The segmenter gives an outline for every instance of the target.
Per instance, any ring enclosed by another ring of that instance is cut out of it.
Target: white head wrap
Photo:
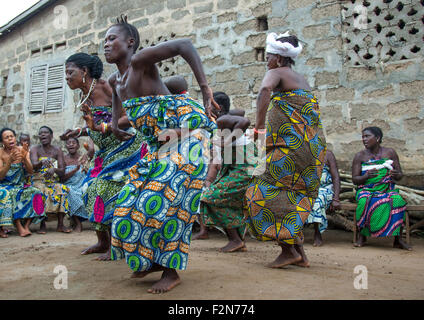
[[[295,47],[291,44],[287,42],[281,42],[276,40],[282,37],[289,37],[290,35],[288,31],[286,33],[277,35],[276,33],[272,33],[268,34],[266,41],[266,53],[277,54],[285,57],[296,58],[300,54],[303,48],[301,43],[299,41],[298,47]]]

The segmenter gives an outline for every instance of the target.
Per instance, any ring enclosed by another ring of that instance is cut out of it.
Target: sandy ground
[[[187,270],[180,272],[182,283],[170,292],[160,295],[147,294],[147,289],[161,277],[159,273],[149,275],[143,279],[130,279],[131,273],[124,260],[104,262],[91,260],[97,255],[81,256],[80,251],[96,242],[95,232],[90,230],[90,224],[84,223],[86,229],[81,233],[64,234],[55,232],[56,220],[47,223],[48,231],[46,235],[34,234],[26,238],[21,238],[15,232],[6,239],[0,239],[0,299],[7,299],[159,299],[193,300],[214,299],[276,299],[280,300],[293,299],[353,299],[357,300],[378,299],[424,299],[424,293],[424,239],[412,237],[412,243],[414,250],[410,252],[392,248],[392,239],[370,239],[368,247],[354,248],[351,243],[352,233],[336,230],[329,230],[324,233],[324,246],[315,248],[311,245],[313,232],[312,228],[307,228],[305,232],[306,241],[305,250],[311,262],[311,268],[291,266],[281,269],[266,268],[265,264],[274,260],[279,253],[279,248],[272,242],[259,242],[251,238],[247,239],[248,252],[228,253],[221,253],[216,250],[226,244],[226,237],[217,231],[210,232],[210,239],[193,241],[191,245],[189,262]],[[58,265],[65,265],[68,271],[68,290],[55,290],[53,283],[58,274],[54,273],[54,268]],[[354,280],[358,275],[353,272],[356,265],[363,265],[367,267],[368,275],[368,289],[358,290],[354,288]]]

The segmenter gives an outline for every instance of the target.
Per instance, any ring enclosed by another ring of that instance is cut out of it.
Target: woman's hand
[[[368,178],[366,179],[370,178],[373,178],[377,176],[378,176],[379,173],[377,169],[373,168],[375,169],[367,170],[365,174],[365,176]]]
[[[79,132],[78,131],[80,130],[76,130],[68,129],[60,136],[60,138],[62,141],[66,141],[67,139],[76,137],[77,136]]]
[[[126,141],[130,139],[135,135],[128,132],[123,130],[122,130],[118,128],[112,128],[112,131],[116,138],[121,141]]]
[[[52,167],[48,169],[44,174],[45,179],[51,180],[52,179],[53,179],[55,172],[54,168]]]
[[[208,118],[215,120],[217,119],[218,115],[218,111],[222,109],[220,107],[213,98],[213,94],[212,89],[208,86],[201,88],[203,99],[203,104],[205,108],[205,112]]]
[[[48,168],[53,167],[53,162],[52,164],[51,160],[47,159],[43,159],[41,162],[43,168]]]
[[[29,150],[29,146],[28,142],[24,142],[22,143],[21,154],[23,159],[24,159],[28,156]]]
[[[19,147],[14,147],[11,152],[10,156],[13,163],[18,163],[22,162],[24,158],[23,155],[22,149],[18,148]]]
[[[98,131],[101,132],[101,126],[94,123],[94,121],[91,110],[88,104],[83,104],[81,108],[81,111],[83,111],[83,117],[85,121],[88,128],[94,131]]]
[[[341,209],[341,205],[339,199],[333,199],[330,205],[330,211],[333,212],[336,210],[340,210]]]

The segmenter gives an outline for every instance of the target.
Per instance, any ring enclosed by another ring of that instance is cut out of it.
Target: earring
[[[82,83],[83,82],[85,85],[85,77],[84,75]]]

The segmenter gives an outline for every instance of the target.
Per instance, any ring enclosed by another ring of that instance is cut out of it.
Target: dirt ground
[[[180,272],[182,283],[170,292],[160,295],[147,294],[147,289],[161,277],[159,273],[149,275],[143,279],[130,279],[131,273],[124,260],[103,262],[91,260],[97,255],[81,256],[80,251],[96,242],[95,232],[90,230],[90,224],[84,223],[86,229],[81,233],[64,234],[55,232],[56,221],[49,221],[47,235],[34,234],[26,238],[21,238],[14,232],[6,239],[0,239],[0,299],[115,299],[150,299],[154,300],[167,299],[183,300],[226,299],[256,300],[319,299],[331,300],[346,299],[362,300],[373,299],[424,299],[424,279],[422,275],[424,268],[424,239],[412,237],[413,252],[392,248],[392,239],[370,239],[368,247],[354,248],[351,243],[352,233],[336,230],[328,230],[323,234],[324,247],[312,247],[312,227],[305,230],[305,250],[311,263],[310,269],[292,266],[281,269],[266,268],[265,264],[274,260],[280,249],[272,242],[259,242],[250,238],[246,239],[248,252],[221,253],[216,250],[226,244],[226,237],[218,231],[210,232],[210,239],[193,241],[190,248],[190,256],[187,270]],[[53,272],[57,264],[66,266],[68,273],[68,289],[59,290],[54,289],[54,280],[59,275]],[[368,289],[357,290],[354,286],[354,280],[358,275],[353,272],[356,265],[366,266],[368,273]]]

